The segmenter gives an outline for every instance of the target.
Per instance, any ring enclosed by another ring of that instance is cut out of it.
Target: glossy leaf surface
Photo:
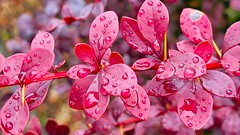
[[[132,92],[125,95],[124,94],[120,94],[122,95],[120,96],[122,101],[124,102],[124,104],[132,107],[136,106],[138,98],[137,93],[137,91],[133,90]]]
[[[175,72],[175,67],[174,69],[173,65],[168,62],[161,62],[159,65],[158,70],[157,68],[156,79],[159,80],[166,79],[171,77],[173,76]]]
[[[240,33],[240,23],[239,21],[235,23],[230,26],[227,30],[224,37],[224,43],[222,48],[223,50],[223,52],[225,52],[229,49],[239,44],[240,43],[240,39],[238,38]]]
[[[191,41],[187,40],[183,40],[176,43],[176,45],[178,50],[182,53],[193,53],[195,49],[195,44]]]
[[[31,45],[31,49],[38,48],[45,48],[50,50],[51,51],[55,50],[54,49],[54,40],[53,36],[49,33],[47,32],[39,31],[37,35],[36,35],[32,41]]]

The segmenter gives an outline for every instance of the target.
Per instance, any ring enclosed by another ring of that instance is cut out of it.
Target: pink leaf
[[[168,26],[169,20],[169,16],[168,11],[166,7],[161,1],[157,0],[146,0],[142,5],[139,10],[137,18],[138,25],[139,29],[143,36],[144,37],[151,43],[153,44],[153,43],[157,42],[159,45],[158,44],[159,49],[154,49],[157,51],[161,51],[160,45],[161,46],[162,44],[163,38]]]
[[[25,99],[29,107],[29,109],[30,111],[34,109],[40,105],[45,99],[47,95],[48,91],[49,88],[52,81],[52,80],[48,81],[44,81],[35,83],[32,83],[26,86],[26,90]]]
[[[5,75],[0,75],[0,87],[4,87],[4,86],[18,84],[19,82],[19,81]]]
[[[170,111],[168,112],[163,115],[162,124],[164,129],[175,132],[178,131],[182,124],[177,113],[177,112]]]
[[[6,59],[6,63],[3,71],[6,76],[13,78],[16,80],[19,80],[18,76],[21,71],[23,61],[26,56],[26,54],[22,53],[17,53],[19,54],[15,54],[7,58]]]
[[[198,130],[202,128],[207,122],[212,112],[213,100],[211,95],[203,89],[201,85],[197,83],[195,83],[195,89],[194,86],[190,87],[189,86],[189,90],[184,91],[181,97],[180,98],[178,106],[178,113],[182,121],[186,126],[195,130]],[[192,91],[195,90],[194,92]]]
[[[212,41],[213,37],[212,36],[212,28],[211,23],[207,16],[207,15],[202,12],[201,11],[189,8],[185,8],[182,12],[180,16],[180,26],[183,33],[188,39],[196,44],[197,44],[205,40],[207,40]]]
[[[41,128],[41,124],[39,120],[35,115],[34,118],[33,116],[29,122],[29,129],[27,130],[31,130],[35,132],[36,132],[37,135],[41,135],[42,133]]]
[[[49,51],[48,49],[42,48],[37,48],[30,50],[25,57],[23,63],[21,71],[20,75],[21,74],[23,75],[24,79],[29,80],[36,79],[41,77],[47,73],[50,69],[53,63],[54,59],[55,56],[53,52]]]
[[[89,40],[92,47],[98,59],[100,59],[108,48],[112,45],[116,38],[119,30],[118,18],[115,12],[111,11],[108,11],[101,14],[95,18],[91,25],[89,35]],[[102,51],[104,52],[101,52]]]
[[[2,71],[5,65],[5,59],[3,55],[1,53],[0,56],[0,73]]]
[[[78,79],[83,78],[90,74],[91,72],[95,70],[95,68],[90,65],[88,65],[78,64],[80,65],[76,65],[70,68],[67,73],[68,77],[72,78],[73,79]]]
[[[86,93],[89,88],[89,87],[92,83],[95,77],[94,75],[89,75],[84,78],[78,80],[73,84],[71,90],[70,88],[69,99],[69,105],[71,108],[81,110],[79,109],[84,109],[84,105],[83,102],[86,95]]]
[[[125,104],[126,109],[133,115],[138,118],[143,120],[147,119],[150,107],[150,101],[148,97],[148,96],[145,91],[141,86],[137,85],[136,88],[137,93],[138,97],[138,101],[136,106],[134,107],[129,106]]]
[[[128,66],[124,64],[114,64],[116,65],[112,65],[103,69],[101,79],[102,82],[101,83],[103,87],[108,93],[112,95],[119,96],[123,94],[128,94],[132,92],[136,86],[137,84],[137,78],[135,72]]]
[[[240,134],[240,129],[238,128],[240,124],[240,118],[238,113],[236,112],[234,112],[229,115],[228,116],[224,121],[222,124],[221,129],[223,130],[224,134],[229,135],[235,135]]]
[[[195,44],[191,41],[187,40],[183,40],[176,43],[176,45],[178,50],[182,53],[193,53],[195,48]]]
[[[176,76],[171,77],[171,78],[158,81],[157,82],[156,75],[148,84],[146,87],[146,88],[148,95],[160,97],[163,96],[167,96],[172,95],[181,90],[187,82],[186,80],[177,78]]]
[[[125,95],[126,94],[121,94],[121,97],[120,95],[122,102],[123,100],[124,104],[132,107],[136,106],[138,98],[137,93],[137,91],[133,90],[132,92]]]
[[[225,51],[224,55],[228,55],[229,56],[230,55],[234,57],[240,62],[240,55],[239,57],[240,51],[240,46],[237,46],[233,47],[226,52]]]
[[[144,38],[137,25],[137,21],[134,19],[127,17],[123,16],[121,22],[121,30],[123,37],[130,47],[142,53],[146,54],[150,54],[150,55],[154,54],[154,51],[152,47],[151,49],[152,44],[146,39]]]
[[[223,52],[225,52],[229,49],[233,47],[238,45],[240,43],[240,39],[238,38],[240,34],[240,21],[237,22],[233,24],[228,28],[226,33],[225,34],[224,39],[224,43],[222,48],[223,50]]]
[[[95,54],[93,49],[90,45],[83,43],[78,43],[80,44],[76,44],[75,49],[75,53],[80,60],[89,64],[95,67],[98,65],[98,62],[97,62]]]
[[[196,47],[194,51],[194,53],[201,57],[206,63],[210,60],[213,54],[213,50],[212,45],[208,42],[210,41],[204,41],[200,43],[196,46]]]
[[[146,70],[151,68],[155,65],[157,65],[155,64],[159,61],[153,59],[145,58],[140,58],[142,59],[137,59],[139,60],[135,61],[132,67],[133,69],[138,70]]]
[[[54,49],[54,40],[53,36],[49,33],[47,32],[39,31],[37,35],[36,35],[32,41],[31,45],[31,49],[38,48],[45,48],[50,50],[51,51],[55,50]]]
[[[231,72],[232,71],[238,71],[238,70],[240,67],[239,68],[239,63],[237,59],[229,53],[228,52],[227,54],[228,50],[223,56],[221,59],[221,63],[222,65],[226,70]]]
[[[176,57],[181,55],[182,53],[176,50],[172,49],[168,49],[168,53],[170,58]]]
[[[156,77],[157,80],[160,80],[169,78],[173,76],[175,72],[175,67],[174,69],[173,65],[168,62],[161,62],[157,70]]]
[[[110,63],[110,65],[116,64],[120,64],[120,63],[124,64],[124,61],[121,55],[117,52],[112,52],[109,59]]]
[[[29,118],[29,111],[27,103],[25,101],[23,105],[22,103],[20,91],[21,89],[19,88],[4,105],[1,110],[1,122],[3,130],[3,132],[18,135],[16,134],[20,134],[24,129],[26,125]]]
[[[187,79],[191,78],[195,78],[200,76],[206,73],[206,65],[204,60],[199,56],[195,54],[191,53],[187,53],[183,54],[178,56],[179,57],[174,57],[169,59],[171,63],[175,68],[176,72],[175,73],[176,76],[180,78],[187,78]]]
[[[220,72],[221,71],[209,70],[207,73],[200,78],[202,82],[202,86],[208,91],[218,96],[225,97],[236,97],[236,89],[234,83],[230,77],[224,73]]]

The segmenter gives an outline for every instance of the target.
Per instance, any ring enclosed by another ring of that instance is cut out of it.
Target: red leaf
[[[41,135],[42,133],[41,128],[41,124],[39,120],[35,115],[32,119],[31,117],[31,120],[29,122],[29,129],[27,129],[35,132],[36,132],[37,135]]]
[[[212,97],[209,93],[204,90],[200,84],[196,83],[195,83],[195,88],[193,88],[194,86],[190,87],[189,86],[189,90],[184,91],[181,97],[180,98],[178,106],[178,113],[180,118],[186,126],[191,128],[195,130],[198,130],[202,128],[207,122],[209,118],[212,111],[213,101]],[[195,90],[194,92],[192,91]]]
[[[180,78],[187,78],[187,79],[191,78],[195,78],[200,76],[206,73],[206,65],[203,59],[199,56],[195,54],[191,53],[186,53],[181,55],[180,55],[177,57],[170,58],[169,60],[173,66],[174,66],[176,70],[175,75]]]
[[[95,68],[90,65],[88,65],[78,64],[80,65],[76,65],[70,68],[67,73],[68,77],[72,78],[73,79],[78,79],[83,78],[90,74],[91,72],[95,70]]]
[[[125,104],[132,107],[136,106],[138,98],[137,95],[137,91],[134,90],[130,93],[127,92],[126,94],[122,94],[121,92],[121,96],[120,96],[122,101],[125,103],[123,104]],[[124,92],[123,90],[122,92]]]
[[[53,119],[49,118],[51,119],[48,119],[47,124],[46,122],[45,129],[46,131],[49,135],[54,134],[55,134],[57,126],[58,126],[57,122]]]
[[[69,99],[69,105],[71,108],[81,110],[79,109],[84,109],[84,106],[83,101],[87,91],[89,87],[92,83],[95,77],[94,75],[89,75],[84,78],[78,80],[73,84],[71,90],[70,88]]]
[[[147,84],[146,88],[148,95],[160,97],[163,96],[167,96],[172,95],[181,90],[187,82],[186,80],[177,78],[176,76],[171,77],[171,78],[158,81],[157,82],[156,76]]]
[[[213,50],[212,45],[208,42],[210,41],[204,41],[200,43],[196,46],[196,47],[194,51],[194,53],[201,57],[206,63],[210,60],[213,54]]]
[[[24,79],[29,80],[33,80],[41,77],[47,73],[50,69],[53,63],[54,59],[55,56],[53,52],[49,51],[48,49],[42,48],[36,48],[31,50],[30,50],[25,57],[22,66],[20,75],[21,74],[22,74],[24,78]],[[20,77],[19,79],[21,80]]]
[[[34,109],[40,105],[45,99],[47,95],[48,91],[49,88],[52,81],[53,80],[48,80],[50,81],[45,81],[34,83],[32,83],[26,86],[26,90],[25,99],[29,107],[29,109],[30,111]]]
[[[56,134],[57,135],[69,135],[70,131],[69,127],[65,125],[60,125],[56,127],[55,135]]]
[[[89,64],[95,67],[99,66],[98,65],[98,62],[97,62],[95,54],[93,49],[90,45],[83,43],[78,43],[80,44],[76,44],[75,49],[75,53],[80,60]]]
[[[168,26],[169,22],[169,16],[168,11],[166,7],[161,1],[157,0],[146,0],[142,5],[139,10],[137,18],[138,25],[139,29],[143,36],[144,37],[151,43],[154,44],[152,43],[158,42],[159,46],[158,44],[159,49],[154,49],[157,51],[161,51],[160,45],[161,47],[163,39],[163,38]]]
[[[225,97],[236,97],[236,89],[234,83],[230,77],[224,73],[220,72],[221,71],[209,70],[207,73],[200,78],[202,82],[202,86],[208,91],[218,96]]]
[[[116,96],[120,96],[122,92],[126,94],[126,90],[127,91],[130,93],[134,90],[137,84],[137,78],[135,72],[128,66],[124,64],[114,64],[116,65],[112,65],[103,69],[101,79],[101,84],[106,91],[110,94]]]
[[[229,49],[233,47],[238,45],[240,43],[240,39],[238,38],[240,34],[240,21],[237,22],[233,24],[228,28],[226,33],[225,34],[224,39],[224,43],[222,48],[223,52],[225,52]]]
[[[91,25],[89,35],[89,40],[92,47],[98,59],[101,59],[107,49],[112,45],[116,38],[119,30],[118,18],[115,12],[111,11],[108,11],[101,14],[95,18]]]
[[[15,54],[7,58],[6,57],[6,62],[3,72],[4,72],[4,76],[5,75],[12,78],[16,80],[19,80],[18,75],[20,74],[23,61],[26,56],[26,54],[22,53],[17,53],[19,54]]]
[[[183,33],[188,39],[196,44],[197,44],[205,40],[207,40],[212,41],[213,37],[212,36],[212,28],[211,23],[207,16],[207,15],[202,12],[201,11],[189,8],[185,8],[182,12],[180,16],[180,26]]]
[[[2,71],[5,65],[5,59],[3,55],[1,53],[0,56],[0,73]]]
[[[18,134],[22,133],[26,125],[29,118],[29,111],[27,103],[25,101],[23,105],[22,103],[20,91],[21,89],[19,88],[4,105],[1,110],[1,122],[3,130],[4,133],[8,133],[17,135]]]
[[[54,49],[54,40],[53,36],[49,33],[47,32],[39,31],[37,35],[36,35],[32,41],[31,46],[31,50],[37,48],[45,48],[50,50],[51,51],[55,50]]]
[[[176,45],[178,50],[182,53],[193,53],[195,48],[195,44],[191,41],[187,40],[183,40],[176,43]]]
[[[117,52],[112,52],[109,59],[111,65],[117,64],[121,64],[119,63],[124,64],[124,61],[121,55]]]
[[[175,67],[174,69],[173,65],[168,62],[161,62],[157,70],[156,77],[157,80],[160,80],[169,78],[173,76],[175,72]]]
[[[148,97],[148,96],[145,91],[141,86],[137,85],[136,88],[137,93],[138,97],[138,101],[136,106],[135,107],[131,107],[131,106],[125,104],[126,109],[133,115],[138,118],[143,120],[147,119],[150,107],[150,101]]]
[[[121,30],[123,37],[130,47],[133,48],[133,49],[145,54],[150,54],[151,56],[154,52],[153,48],[151,48],[152,44],[146,39],[143,36],[138,27],[137,22],[136,20],[125,16],[123,16],[121,20]]]
[[[137,59],[139,60],[135,61],[132,67],[133,69],[138,70],[146,70],[152,68],[155,64],[156,66],[156,64],[158,61],[154,59],[144,58],[140,58],[142,59]]]

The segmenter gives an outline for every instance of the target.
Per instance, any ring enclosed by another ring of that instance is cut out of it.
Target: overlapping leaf
[[[110,65],[117,64],[118,64],[122,63],[123,65],[124,61],[121,55],[117,52],[112,52],[110,55],[109,59]]]

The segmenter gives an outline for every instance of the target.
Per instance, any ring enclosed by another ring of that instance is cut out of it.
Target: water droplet
[[[12,115],[9,113],[8,112],[5,116],[6,118],[10,118]]]
[[[13,123],[11,122],[6,122],[5,125],[5,129],[8,131],[13,129]]]
[[[39,95],[35,92],[33,92],[31,93],[27,95],[26,95],[25,99],[28,104],[30,104],[37,100],[38,96]]]
[[[35,66],[40,66],[40,62],[39,62],[35,64],[37,65]]]
[[[106,29],[103,29],[102,32],[104,35],[106,33]]]
[[[165,19],[165,16],[160,16],[160,19],[163,20]]]
[[[158,7],[162,6],[162,3],[160,1],[157,5]]]
[[[124,80],[128,79],[128,75],[125,71],[122,76],[122,77]]]
[[[104,24],[104,27],[107,28],[108,26],[108,24]]]
[[[152,89],[151,88],[148,92],[148,95],[153,96],[155,95],[155,91]]]
[[[45,44],[44,43],[44,40],[42,40],[38,43],[41,45]]]
[[[98,36],[97,32],[95,35],[94,33],[94,37],[97,38]]]
[[[225,64],[224,67],[225,69],[229,69],[230,67],[230,65],[229,64]]]
[[[145,104],[146,104],[146,100],[142,100],[142,103]]]
[[[138,13],[140,17],[141,16],[145,14],[145,13],[144,9],[140,9]]]
[[[18,100],[20,97],[20,96],[19,92],[17,92],[13,94],[12,97],[14,100]]]
[[[187,68],[183,71],[185,72],[183,73],[185,78],[191,78],[195,76],[196,74],[196,70],[193,68]]]
[[[160,65],[157,71],[157,74],[161,74],[165,71],[165,67],[161,66]]]
[[[75,102],[71,101],[69,101],[69,106],[75,108],[75,104],[76,106]]]
[[[95,113],[98,114],[100,112],[101,108],[99,107],[95,109]]]
[[[8,72],[11,68],[9,66],[5,66],[7,67],[4,67],[4,72]]]
[[[44,33],[44,37],[46,38],[50,36],[50,34],[48,33]]]
[[[151,19],[149,19],[148,22],[148,26],[152,26],[154,23],[155,22]]]
[[[151,1],[149,1],[146,3],[150,6],[153,6],[153,1],[149,0]]]
[[[141,113],[140,112],[138,116],[141,117],[144,115]]]
[[[19,111],[19,106],[15,106],[14,109],[15,111]]]
[[[99,99],[99,95],[98,92],[89,92],[84,99],[84,102],[85,108],[90,108],[94,106],[98,103]]]
[[[180,68],[183,68],[185,64],[181,63],[177,66]]]
[[[93,26],[94,29],[96,26],[96,24],[91,25]]]
[[[194,125],[192,123],[188,123],[188,127],[192,127]]]
[[[231,95],[233,93],[232,90],[228,89],[227,88],[226,93],[227,95]]]
[[[111,24],[112,22],[112,20],[108,20],[110,21],[107,23]]]
[[[106,86],[107,85],[109,84],[109,79],[105,77],[102,79],[102,85]]]
[[[103,21],[107,18],[105,16],[101,16],[100,19],[100,21]]]
[[[112,40],[110,36],[107,36],[104,40],[106,41],[104,42],[108,42],[106,43],[111,42],[111,40]]]
[[[158,9],[158,13],[161,13],[162,12],[161,9]]]
[[[83,78],[88,75],[91,71],[90,69],[84,68],[80,68],[77,73],[77,75],[79,78]]]
[[[198,63],[199,62],[199,58],[197,57],[193,57],[192,59],[193,63]]]
[[[202,107],[201,108],[201,112],[206,112],[207,110],[208,109],[204,106]]]
[[[127,35],[124,31],[122,34],[125,39]]]
[[[29,73],[29,78],[35,78],[38,72],[37,71],[33,71]]]
[[[131,88],[134,89],[135,87],[135,85],[132,85]]]
[[[130,89],[126,89],[121,91],[121,96],[124,98],[129,98],[130,96]]]
[[[111,87],[116,88],[117,87],[117,83],[115,83],[111,85],[113,86]]]
[[[93,39],[90,43],[92,44],[90,45],[94,45],[96,43]]]
[[[29,65],[32,61],[32,58],[29,56],[26,57],[26,61]]]

